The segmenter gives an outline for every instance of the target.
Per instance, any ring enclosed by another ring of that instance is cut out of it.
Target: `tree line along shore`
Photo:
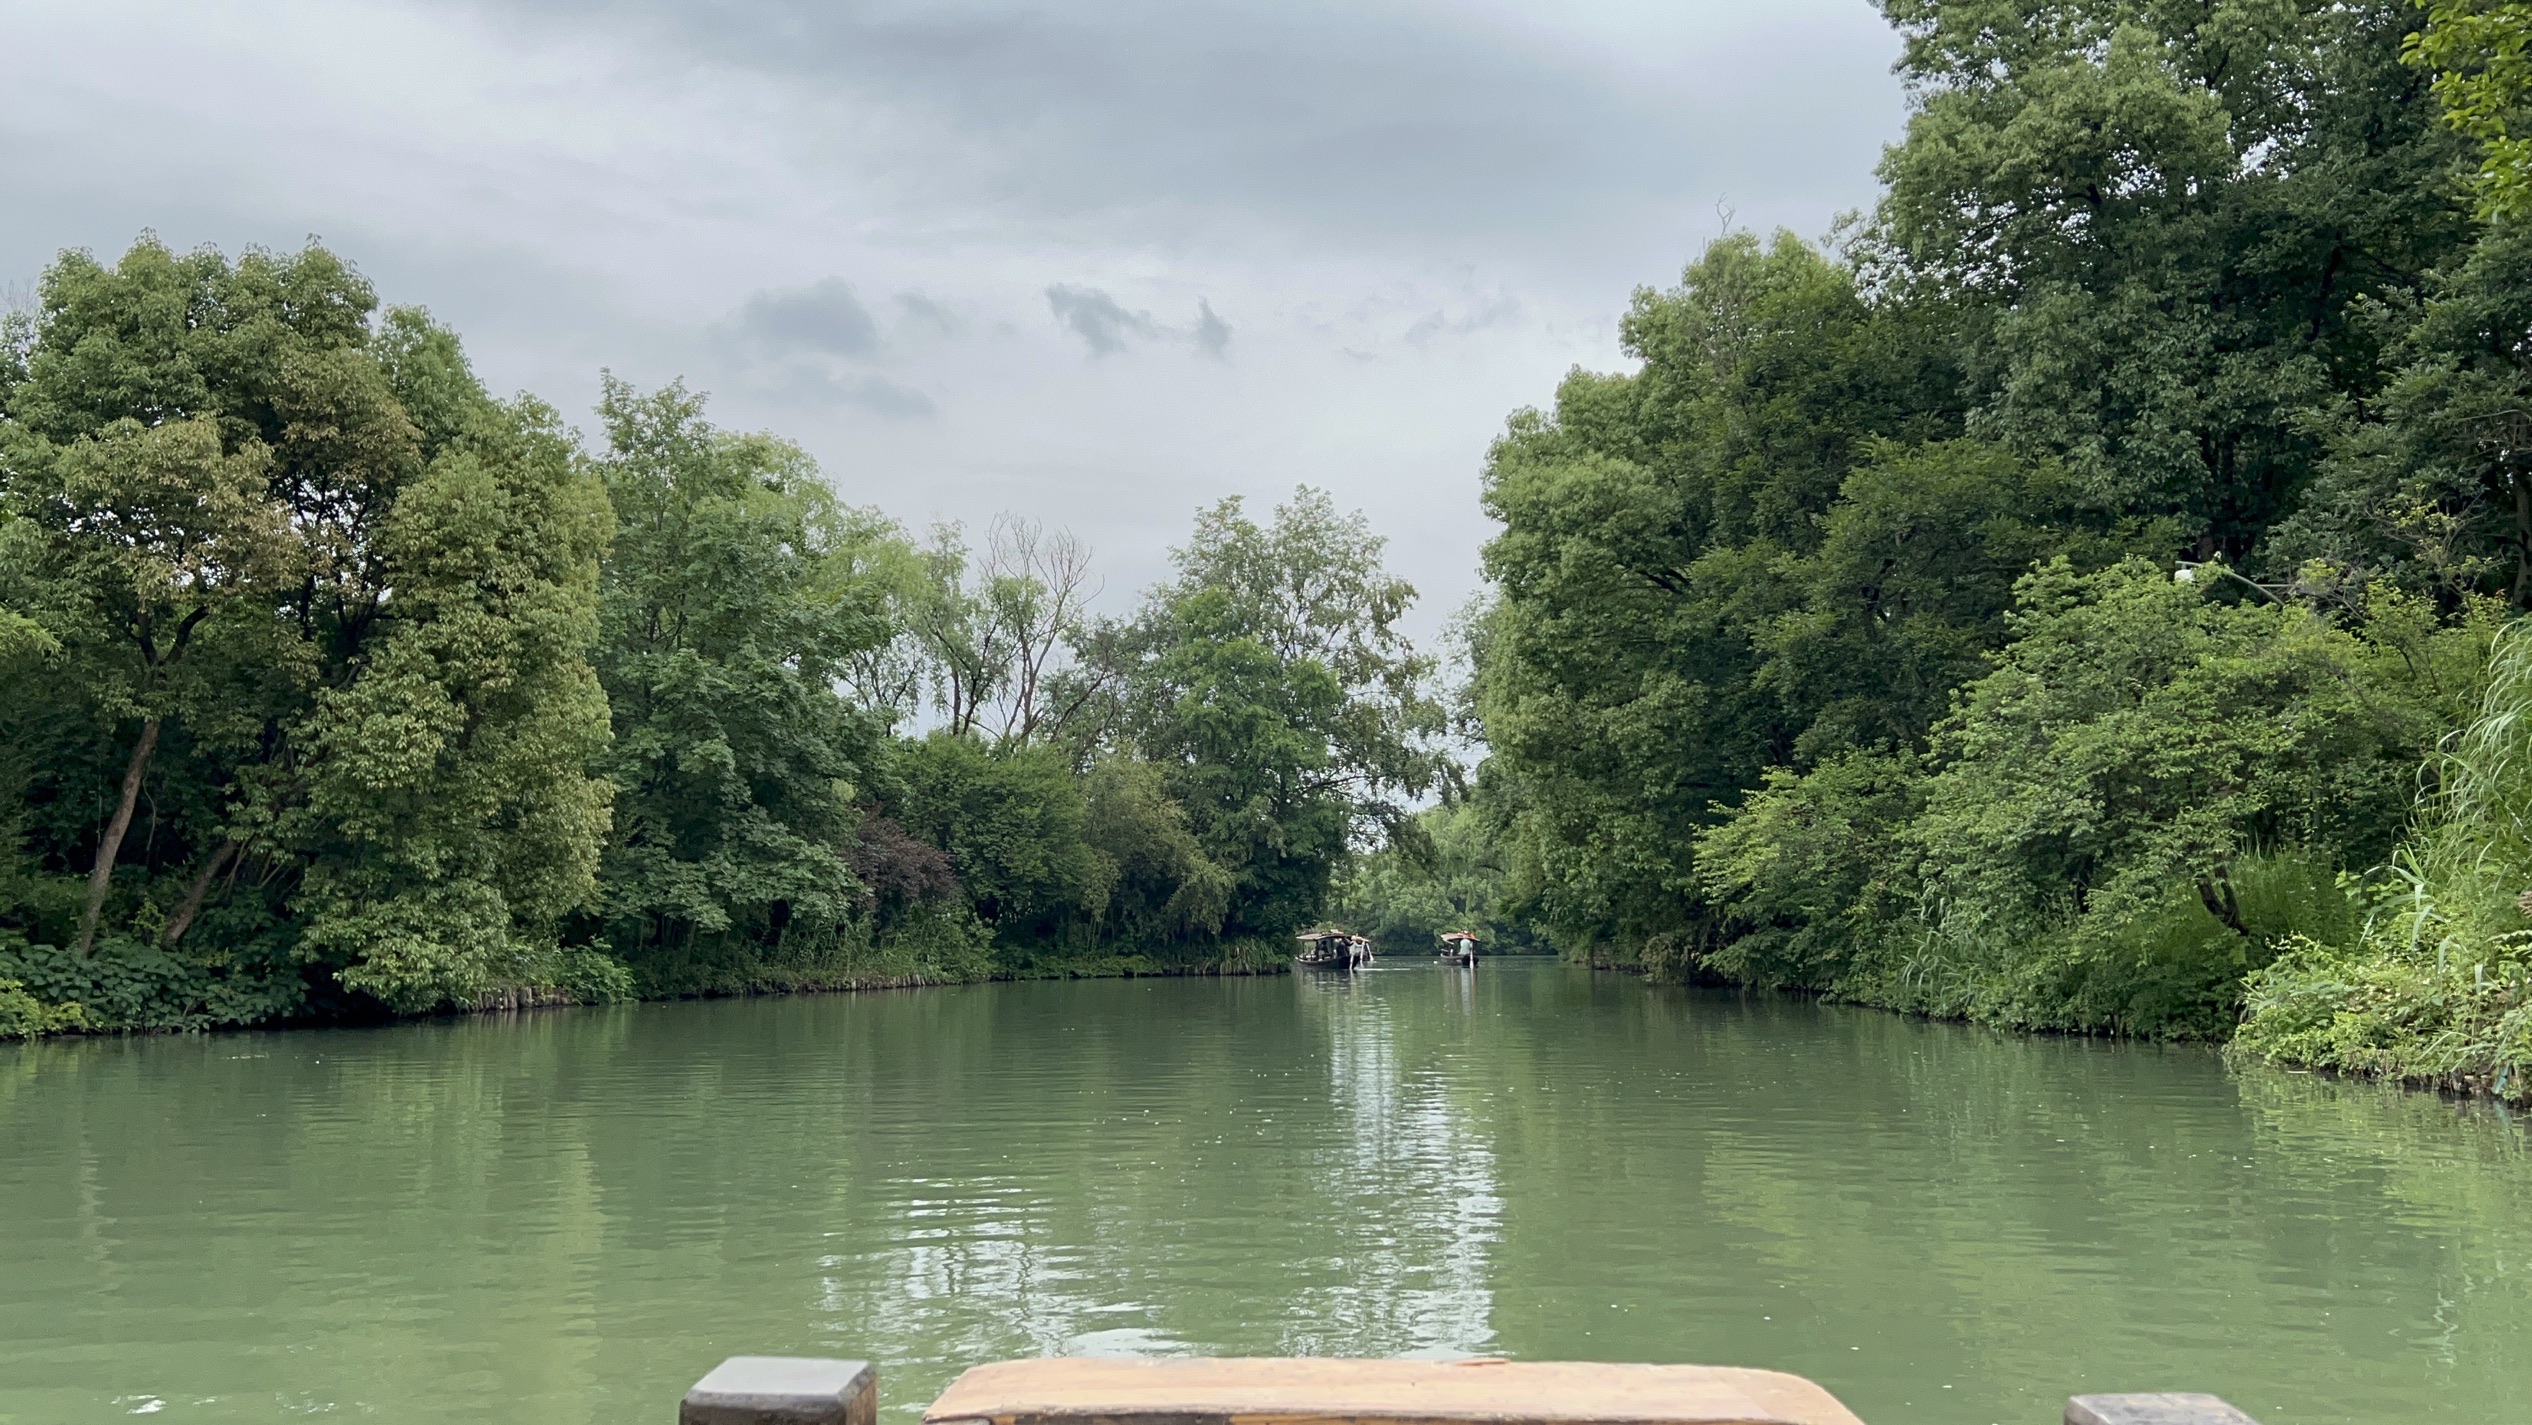
[[[413,308],[380,309],[365,279],[329,251],[176,254],[146,239],[110,267],[73,253],[53,265],[0,373],[7,506],[0,555],[10,696],[0,721],[12,846],[0,879],[0,1012],[18,1032],[294,1022],[533,1002],[962,980],[997,974],[1231,970],[1282,964],[1292,929],[1319,912],[1352,837],[1383,825],[1412,840],[1409,806],[1442,772],[1428,664],[1394,631],[1411,591],[1381,570],[1379,540],[1308,489],[1261,522],[1232,500],[1200,512],[1167,580],[1127,619],[1091,617],[1089,553],[1070,537],[1015,520],[916,536],[839,498],[797,446],[712,427],[697,396],[607,381],[594,449],[536,400],[487,395],[453,335]]]
[[[1517,414],[1491,456],[1484,498],[1504,529],[1485,554],[1497,601],[1482,627],[1475,699],[1491,749],[1477,799],[1501,808],[1509,905],[1556,936],[1669,977],[1802,989],[1878,1005],[2039,1029],[2231,1039],[2240,1055],[2522,1096],[2532,1045],[2532,842],[2526,842],[2532,655],[2514,621],[2532,595],[2532,188],[2524,101],[2532,6],[2488,0],[2162,4],[1886,0],[1912,105],[1904,139],[1884,153],[1879,202],[1821,245],[1736,234],[1711,245],[1674,289],[1639,292],[1624,321],[1635,374],[1572,374],[1547,410]]]
[[[1281,966],[1296,930],[1333,916],[1404,949],[1456,927],[1670,980],[1765,987],[2033,1029],[2228,1040],[2246,1057],[2532,1098],[2532,497],[2532,6],[2506,1],[1884,0],[1912,107],[1873,204],[1820,240],[1731,232],[1624,315],[1629,374],[1572,373],[1547,408],[1514,413],[1484,466],[1487,592],[1456,620],[1451,674],[1397,631],[1412,596],[1363,522],[1306,488],[1264,519],[1233,500],[1200,512],[1166,579],[1126,617],[1093,616],[1088,551],[1022,520],[914,533],[839,496],[796,446],[713,427],[698,396],[610,383],[588,439],[532,398],[495,399],[427,313],[387,306],[332,252],[64,255],[0,344],[0,858],[0,1033],[292,1022],[516,1003],[1055,974],[1225,971]]]

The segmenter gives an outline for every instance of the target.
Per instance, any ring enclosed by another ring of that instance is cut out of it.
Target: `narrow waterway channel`
[[[2045,1425],[2075,1390],[2218,1390],[2273,1425],[2522,1420],[2532,1383],[2532,1162],[2519,1124],[2431,1097],[2287,1074],[2230,1074],[2210,1051],[2012,1036],[1782,999],[1666,991],[1544,963],[1260,979],[1035,983],[801,999],[635,1006],[377,1029],[0,1046],[0,1422],[277,1421],[315,1414],[384,1420],[668,1425],[681,1388],[726,1353],[863,1354],[879,1362],[888,1410],[912,1411],[967,1363],[1039,1353],[1505,1354],[1772,1366],[1820,1379],[1874,1425]]]

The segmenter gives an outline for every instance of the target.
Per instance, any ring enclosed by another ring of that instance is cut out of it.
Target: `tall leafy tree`
[[[329,252],[178,255],[146,238],[112,266],[68,253],[45,274],[38,311],[0,389],[0,491],[14,511],[0,555],[0,600],[42,634],[17,652],[72,672],[0,714],[20,840],[5,913],[32,960],[26,980],[53,998],[117,1002],[98,1022],[177,1022],[291,1012],[306,993],[416,1007],[552,988],[579,974],[557,940],[564,913],[587,900],[609,792],[584,769],[605,734],[604,706],[585,658],[608,519],[600,492],[549,412],[485,395],[451,336],[414,310],[380,314],[368,282]],[[118,948],[111,969],[45,958],[45,943]],[[85,871],[76,926],[56,888]]]
[[[1119,690],[1117,733],[1124,748],[1155,764],[1203,854],[1232,879],[1221,921],[1226,936],[1278,936],[1316,915],[1353,837],[1406,827],[1409,799],[1431,788],[1444,768],[1435,744],[1445,717],[1430,688],[1431,661],[1413,651],[1396,627],[1414,591],[1381,567],[1382,544],[1359,515],[1343,516],[1326,494],[1304,487],[1265,524],[1250,518],[1236,497],[1200,513],[1190,542],[1175,552],[1176,577],[1152,590],[1141,613],[1104,646]]]
[[[848,929],[867,890],[851,866],[885,728],[883,713],[853,705],[840,691],[854,663],[889,642],[882,592],[864,573],[859,545],[873,534],[869,522],[839,504],[803,451],[771,437],[721,432],[704,420],[702,399],[675,385],[645,396],[610,378],[601,409],[610,445],[599,465],[616,518],[616,544],[605,573],[598,668],[612,706],[614,742],[604,765],[620,790],[604,868],[604,918],[611,943],[639,967],[716,954],[743,959],[788,937],[834,937]]]
[[[2320,415],[2370,397],[2383,380],[2370,304],[2413,291],[2470,238],[2456,138],[2440,124],[2425,78],[2399,58],[2419,17],[2404,0],[2222,0],[2206,5],[2141,0],[1884,0],[1906,43],[1900,70],[1915,99],[1906,138],[1887,155],[1875,242],[1897,261],[1890,280],[1985,310],[1985,336],[1973,374],[1971,432],[2062,463],[2091,501],[2118,513],[2175,518],[2192,557],[2250,558],[2308,481],[2328,437]]]
[[[505,991],[551,985],[589,994],[620,991],[622,974],[610,964],[557,952],[563,918],[591,902],[614,787],[586,770],[607,743],[607,704],[588,656],[597,633],[598,564],[612,525],[602,493],[552,412],[525,404],[488,410],[400,492],[376,537],[388,581],[357,678],[321,692],[304,734],[306,801],[282,819],[311,856],[296,909],[305,919],[304,944],[342,964],[341,982],[404,1009],[476,1002]]]
[[[2473,592],[2501,592],[2518,608],[2532,607],[2532,449],[2526,412],[2532,404],[2532,365],[2520,337],[2532,312],[2532,250],[2521,225],[2527,199],[2525,91],[2532,74],[2524,46],[2532,36],[2532,7],[2506,0],[2442,0],[2425,5],[2427,26],[2408,36],[2403,58],[2431,80],[2448,126],[2477,143],[2479,212],[2488,220],[2468,248],[2450,257],[2413,292],[2396,292],[2363,314],[2364,324],[2383,347],[2384,385],[2376,401],[2346,405],[2311,427],[2331,440],[2328,453],[2300,507],[2283,521],[2274,547],[2282,562],[2303,562],[2345,584],[2383,578],[2437,591],[2450,606]]]
[[[235,455],[224,451],[216,423],[200,416],[147,427],[126,416],[59,449],[39,437],[18,443],[13,491],[22,518],[43,532],[44,545],[25,572],[81,655],[73,665],[88,697],[112,721],[138,724],[112,811],[99,836],[77,933],[76,954],[87,957],[165,720],[189,708],[196,725],[220,721],[217,659],[196,652],[226,642],[231,656],[249,651],[257,622],[269,622],[270,596],[287,574],[292,554],[285,508],[267,492],[267,449],[251,439]]]
[[[1488,461],[1484,500],[1504,528],[1484,554],[1501,599],[1488,618],[1478,700],[1515,842],[1507,894],[1572,942],[1637,942],[1697,914],[1690,846],[1695,832],[1768,766],[1816,744],[1917,734],[1981,636],[1949,631],[1948,617],[1993,623],[2028,538],[1989,550],[1979,536],[2020,527],[2062,496],[2020,461],[1966,445],[1913,454],[1909,443],[1958,434],[1949,309],[1875,306],[1850,270],[1788,235],[1766,244],[1741,233],[1714,244],[1670,292],[1639,291],[1621,330],[1642,368],[1629,376],[1569,376],[1551,413],[1518,412]]]

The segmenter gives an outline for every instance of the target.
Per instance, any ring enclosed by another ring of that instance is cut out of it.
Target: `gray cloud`
[[[830,278],[802,287],[758,290],[747,297],[720,329],[721,345],[737,376],[760,393],[800,407],[837,406],[899,420],[931,417],[937,412],[936,402],[923,391],[858,367],[871,363],[887,347],[876,318],[843,278]],[[910,292],[892,302],[910,317],[947,329],[954,320],[944,306]]]
[[[1199,299],[1199,318],[1193,334],[1196,347],[1199,353],[1219,359],[1225,359],[1232,334],[1232,326],[1214,312],[1207,300]]]
[[[320,231],[396,301],[422,302],[463,332],[487,381],[586,413],[604,366],[650,387],[690,374],[723,424],[799,438],[846,491],[915,520],[1016,508],[1074,527],[1099,547],[1117,599],[1159,574],[1193,504],[1235,491],[1271,500],[1302,467],[1398,536],[1391,552],[1439,612],[1474,580],[1477,471],[1506,411],[1546,399],[1565,370],[1622,366],[1615,321],[1637,284],[1669,282],[1714,230],[1714,199],[1730,192],[1749,226],[1820,232],[1838,211],[1871,203],[1880,146],[1899,135],[1906,98],[1888,69],[1900,42],[1867,0],[1484,0],[1469,6],[1410,0],[722,0],[287,0],[281,13],[240,0],[0,1],[16,63],[0,96],[0,278],[31,276],[64,246],[116,254],[145,226],[177,245],[292,247]],[[1179,361],[1082,360],[1162,345]]]
[[[1749,12],[1725,3],[1617,6],[1570,28],[1538,23],[1551,6],[1448,7],[1401,0],[1095,0],[1055,7],[1000,0],[933,6],[855,0],[471,0],[483,12],[572,33],[594,22],[717,62],[855,100],[826,118],[817,137],[840,150],[873,151],[868,135],[885,131],[895,187],[999,222],[1084,224],[1139,240],[1211,229],[1227,214],[1352,238],[1526,239],[1605,250],[1651,237],[1675,247],[1675,222],[1725,188],[1755,202],[1811,188],[1823,155],[1861,125],[1884,129],[1898,115],[1896,85],[1843,82],[1888,64],[1890,34],[1859,0],[1771,0],[1766,23],[1707,18]],[[1737,29],[1739,44],[1697,45],[1700,35]]]
[[[1127,350],[1129,336],[1149,337],[1157,334],[1160,329],[1148,313],[1127,310],[1105,291],[1057,284],[1046,289],[1046,298],[1056,321],[1083,339],[1093,357],[1113,354]]]
[[[834,398],[843,404],[884,416],[901,419],[930,417],[937,411],[931,397],[920,391],[874,375],[863,375],[832,382],[831,386]]]
[[[937,415],[936,402],[923,391],[876,374],[836,371],[821,365],[795,363],[768,374],[754,383],[761,393],[797,408],[840,407],[896,420],[922,420]]]
[[[1441,336],[1464,336],[1516,320],[1523,311],[1519,299],[1507,293],[1498,293],[1455,315],[1437,309],[1414,322],[1404,333],[1404,340],[1422,348]]]
[[[1162,325],[1147,311],[1129,309],[1103,289],[1056,284],[1047,288],[1044,295],[1058,324],[1082,339],[1094,358],[1127,351],[1133,339],[1163,338],[1191,342],[1199,355],[1225,360],[1234,329],[1213,310],[1208,299],[1199,299],[1196,322],[1188,329]]]
[[[878,324],[845,280],[830,278],[807,287],[757,291],[740,307],[735,320],[736,329],[759,348],[773,352],[809,352],[852,359],[869,356],[879,348]]]
[[[892,300],[910,322],[929,328],[931,332],[943,337],[954,337],[964,334],[966,323],[950,305],[917,292],[903,292]]]

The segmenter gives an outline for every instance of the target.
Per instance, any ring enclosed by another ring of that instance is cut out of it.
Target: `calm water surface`
[[[396,1421],[669,1423],[681,1389],[726,1353],[852,1354],[877,1360],[889,1412],[913,1411],[967,1363],[1041,1353],[1501,1354],[1771,1366],[1818,1378],[1873,1424],[2051,1422],[2070,1391],[2215,1389],[2274,1425],[2532,1419],[2532,1162],[2517,1124],[2425,1097],[2288,1075],[2229,1075],[2210,1053],[2023,1038],[1789,1001],[1688,994],[1541,964],[1491,963],[1470,974],[1415,963],[1344,977],[1026,984],[804,999],[643,1006],[396,1028],[0,1047],[0,1422],[271,1421],[320,1414]]]

